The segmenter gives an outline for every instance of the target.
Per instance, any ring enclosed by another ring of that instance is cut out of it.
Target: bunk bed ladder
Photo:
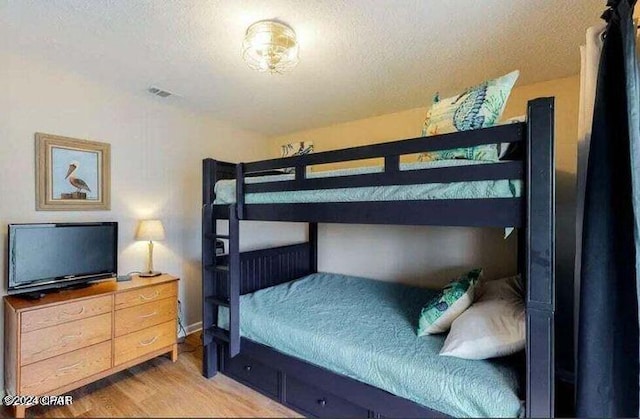
[[[202,218],[202,291],[203,296],[202,313],[202,327],[203,361],[203,375],[208,378],[214,376],[218,370],[218,346],[213,337],[216,332],[214,328],[218,323],[218,313],[217,306],[209,303],[211,298],[216,298],[219,288],[217,282],[217,273],[211,268],[215,266],[216,253],[214,236],[216,222],[214,218],[213,207],[214,196],[213,189],[215,180],[216,164],[212,159],[204,159],[203,164],[203,195]]]
[[[212,224],[210,231],[205,235],[208,240],[212,242],[215,252],[215,242],[219,239],[228,240],[228,255],[215,255],[208,260],[206,271],[211,273],[206,280],[211,280],[212,284],[205,296],[205,311],[209,310],[212,314],[208,317],[214,321],[207,323],[207,330],[215,344],[221,344],[228,343],[231,357],[238,355],[240,347],[239,322],[240,270],[239,241],[239,221],[236,215],[236,205],[229,205],[229,234],[225,235],[216,233],[216,219],[211,216]],[[220,306],[226,308],[226,313],[228,317],[227,328],[218,327],[218,318]]]
[[[239,315],[239,305],[241,272],[239,242],[239,221],[237,213],[238,209],[237,205],[230,205],[229,210],[229,262],[227,274],[228,285],[227,289],[228,293],[229,309],[229,355],[233,357],[239,354],[240,350]]]
[[[203,330],[202,334],[203,352],[203,375],[208,378],[214,376],[219,369],[218,361],[222,352],[224,345],[228,344],[231,356],[238,355],[240,347],[239,324],[240,263],[239,256],[239,222],[236,211],[236,205],[229,205],[229,234],[218,234],[213,202],[215,198],[213,187],[221,169],[220,163],[210,159],[204,159],[203,164],[202,252],[203,304]],[[228,240],[228,255],[216,255],[216,243],[218,239]],[[219,314],[221,307],[226,308],[228,317],[228,328],[219,327]]]

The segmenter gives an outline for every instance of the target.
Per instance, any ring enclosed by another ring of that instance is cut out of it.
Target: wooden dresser
[[[160,355],[170,352],[172,361],[177,361],[177,318],[178,278],[168,275],[163,275],[153,278],[134,278],[128,282],[104,281],[78,290],[66,290],[49,294],[38,300],[29,300],[14,296],[4,296],[4,320],[5,324],[4,359],[5,391],[7,395],[35,396],[46,395],[59,395]],[[24,417],[25,407],[17,407],[15,413],[17,417]]]

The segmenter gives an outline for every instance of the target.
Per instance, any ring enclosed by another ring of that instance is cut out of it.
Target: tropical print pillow
[[[519,75],[520,71],[516,70],[504,76],[484,82],[465,91],[458,95],[441,100],[436,96],[423,124],[422,135],[428,136],[489,127],[497,124],[501,117],[512,89]],[[452,159],[462,159],[498,161],[500,153],[500,147],[497,143],[472,147],[423,153],[417,158],[421,161]]]
[[[418,328],[417,332],[418,336],[442,333],[448,331],[453,321],[465,311],[473,302],[475,289],[480,277],[482,273],[482,269],[474,269],[448,284],[432,299],[422,308],[418,324]]]

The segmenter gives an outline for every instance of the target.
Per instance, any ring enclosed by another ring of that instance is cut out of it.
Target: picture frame
[[[101,142],[84,140],[36,132],[35,137],[36,161],[36,210],[45,211],[110,210],[110,162],[110,144]]]

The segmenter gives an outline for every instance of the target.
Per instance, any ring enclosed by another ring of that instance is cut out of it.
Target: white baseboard
[[[202,322],[200,321],[189,325],[187,325],[186,329],[187,335],[194,333],[201,330],[202,328]]]

